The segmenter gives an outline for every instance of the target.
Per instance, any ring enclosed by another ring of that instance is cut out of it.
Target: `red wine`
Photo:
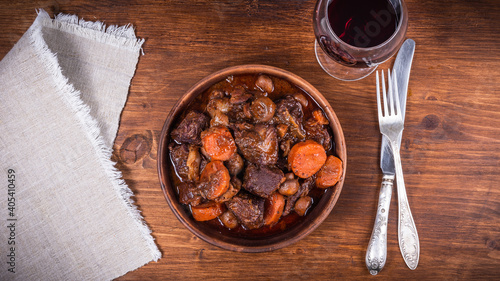
[[[394,8],[388,0],[332,0],[328,7],[328,13],[330,26],[338,37],[346,43],[358,47],[366,48],[379,45],[389,39],[396,30],[398,19],[397,14]]]

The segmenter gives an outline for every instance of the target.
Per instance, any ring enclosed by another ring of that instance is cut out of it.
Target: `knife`
[[[381,155],[380,164],[383,175],[379,197],[377,213],[373,230],[368,247],[365,259],[366,265],[369,271],[373,275],[378,274],[385,264],[387,257],[387,228],[389,208],[392,194],[392,189],[395,176],[395,172],[394,159],[391,147],[386,137],[382,135]],[[396,78],[403,120],[404,121],[406,105],[409,76],[415,48],[415,42],[411,39],[407,39],[402,45],[399,51],[394,64],[392,72],[395,74]],[[398,141],[401,144],[401,135]]]

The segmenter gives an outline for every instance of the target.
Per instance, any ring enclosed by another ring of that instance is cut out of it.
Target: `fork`
[[[381,133],[387,137],[390,143],[393,153],[396,173],[399,215],[398,218],[398,234],[399,246],[404,260],[408,267],[412,270],[416,269],[419,261],[420,248],[418,234],[408,202],[403,176],[398,139],[402,134],[404,126],[398,92],[396,77],[394,72],[391,78],[390,70],[388,70],[388,94],[387,96],[384,78],[384,73],[382,70],[382,91],[384,108],[382,112],[379,76],[378,70],[376,74],[377,94],[377,101],[379,125]]]

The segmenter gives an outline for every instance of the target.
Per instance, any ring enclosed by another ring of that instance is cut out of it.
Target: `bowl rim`
[[[157,167],[160,184],[165,198],[170,208],[178,220],[189,230],[199,238],[206,242],[224,249],[240,252],[263,252],[275,250],[294,244],[312,232],[328,217],[339,198],[343,185],[346,171],[347,157],[345,140],[341,125],[333,109],[324,96],[317,89],[304,79],[293,73],[273,66],[258,64],[245,64],[228,67],[212,73],[200,80],[179,98],[170,111],[161,130],[157,153]],[[248,74],[256,74],[259,73],[268,74],[288,81],[305,91],[323,110],[330,122],[330,126],[334,134],[336,155],[342,160],[343,166],[342,176],[337,184],[327,190],[316,207],[308,214],[309,218],[287,230],[268,237],[255,239],[232,237],[215,238],[221,233],[207,227],[203,227],[192,219],[184,210],[180,203],[172,201],[177,200],[175,189],[169,179],[168,170],[163,164],[168,158],[168,145],[170,141],[169,131],[185,106],[189,105],[192,100],[211,86],[231,75]]]

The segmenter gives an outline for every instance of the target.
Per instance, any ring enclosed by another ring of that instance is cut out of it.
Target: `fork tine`
[[[385,83],[385,79],[383,70],[381,70],[382,76],[382,87],[383,93],[384,111],[384,116],[388,116],[388,112],[387,97]]]
[[[377,101],[378,115],[379,121],[382,117],[381,103],[380,96],[380,88],[379,77],[379,73],[380,72],[376,71],[376,79]]]
[[[392,75],[393,81],[393,85],[395,100],[396,100],[397,114],[402,116],[402,111],[400,103],[400,97],[399,97],[397,81],[396,74],[394,71]]]
[[[391,72],[389,68],[387,73],[388,77],[388,80],[387,78],[388,86],[388,97],[390,106],[389,107],[390,111],[390,115],[395,115],[396,113],[394,105],[395,104],[394,101],[395,98],[393,90],[393,85],[392,81]]]

